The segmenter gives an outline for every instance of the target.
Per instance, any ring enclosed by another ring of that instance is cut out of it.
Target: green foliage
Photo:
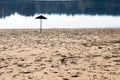
[[[102,15],[120,15],[120,5],[119,7],[120,0],[80,0],[64,1],[40,1],[28,0],[22,1],[24,0],[1,0],[0,3],[0,17],[5,17],[10,15],[16,13],[27,16],[31,16],[36,14],[36,13],[55,14],[64,14],[71,15],[80,14],[84,14],[97,15],[95,14]]]

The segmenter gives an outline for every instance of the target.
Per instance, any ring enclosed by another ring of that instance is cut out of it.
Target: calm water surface
[[[42,14],[43,15],[48,18],[47,20],[43,20],[43,28],[120,28],[120,1],[118,0],[108,0],[104,1],[104,0],[99,1],[95,0],[90,0],[72,1],[17,1],[11,2],[8,0],[4,0],[6,1],[0,1],[0,29],[10,29],[29,28],[39,28],[40,22],[41,21],[34,18]]]

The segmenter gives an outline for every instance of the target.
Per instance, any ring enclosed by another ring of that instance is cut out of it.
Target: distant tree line
[[[36,14],[58,14],[62,15],[60,14],[73,15],[79,14],[94,15],[108,15],[119,16],[120,14],[120,0],[81,0],[77,1],[79,0],[71,1],[41,1],[27,0],[23,1],[15,0],[1,0],[0,3],[0,15],[1,19],[3,17],[9,16],[13,14],[17,13],[24,16],[32,16]]]

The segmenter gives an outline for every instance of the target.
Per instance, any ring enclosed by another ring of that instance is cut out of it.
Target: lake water
[[[99,1],[95,0],[89,0],[71,1],[26,1],[13,0],[15,1],[11,2],[8,0],[2,0],[4,1],[0,1],[0,29],[18,29],[23,28],[21,29],[32,28],[39,28],[40,22],[40,20],[34,18],[40,15],[47,17],[47,19],[46,20],[42,20],[43,25],[43,28],[82,28],[120,28],[120,1],[118,0],[103,0]]]

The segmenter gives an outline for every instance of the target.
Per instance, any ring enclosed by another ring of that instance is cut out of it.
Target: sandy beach
[[[2,30],[1,28],[0,33],[0,80],[119,80],[120,78],[120,29],[45,29],[41,34],[40,31],[36,29],[17,30]]]

